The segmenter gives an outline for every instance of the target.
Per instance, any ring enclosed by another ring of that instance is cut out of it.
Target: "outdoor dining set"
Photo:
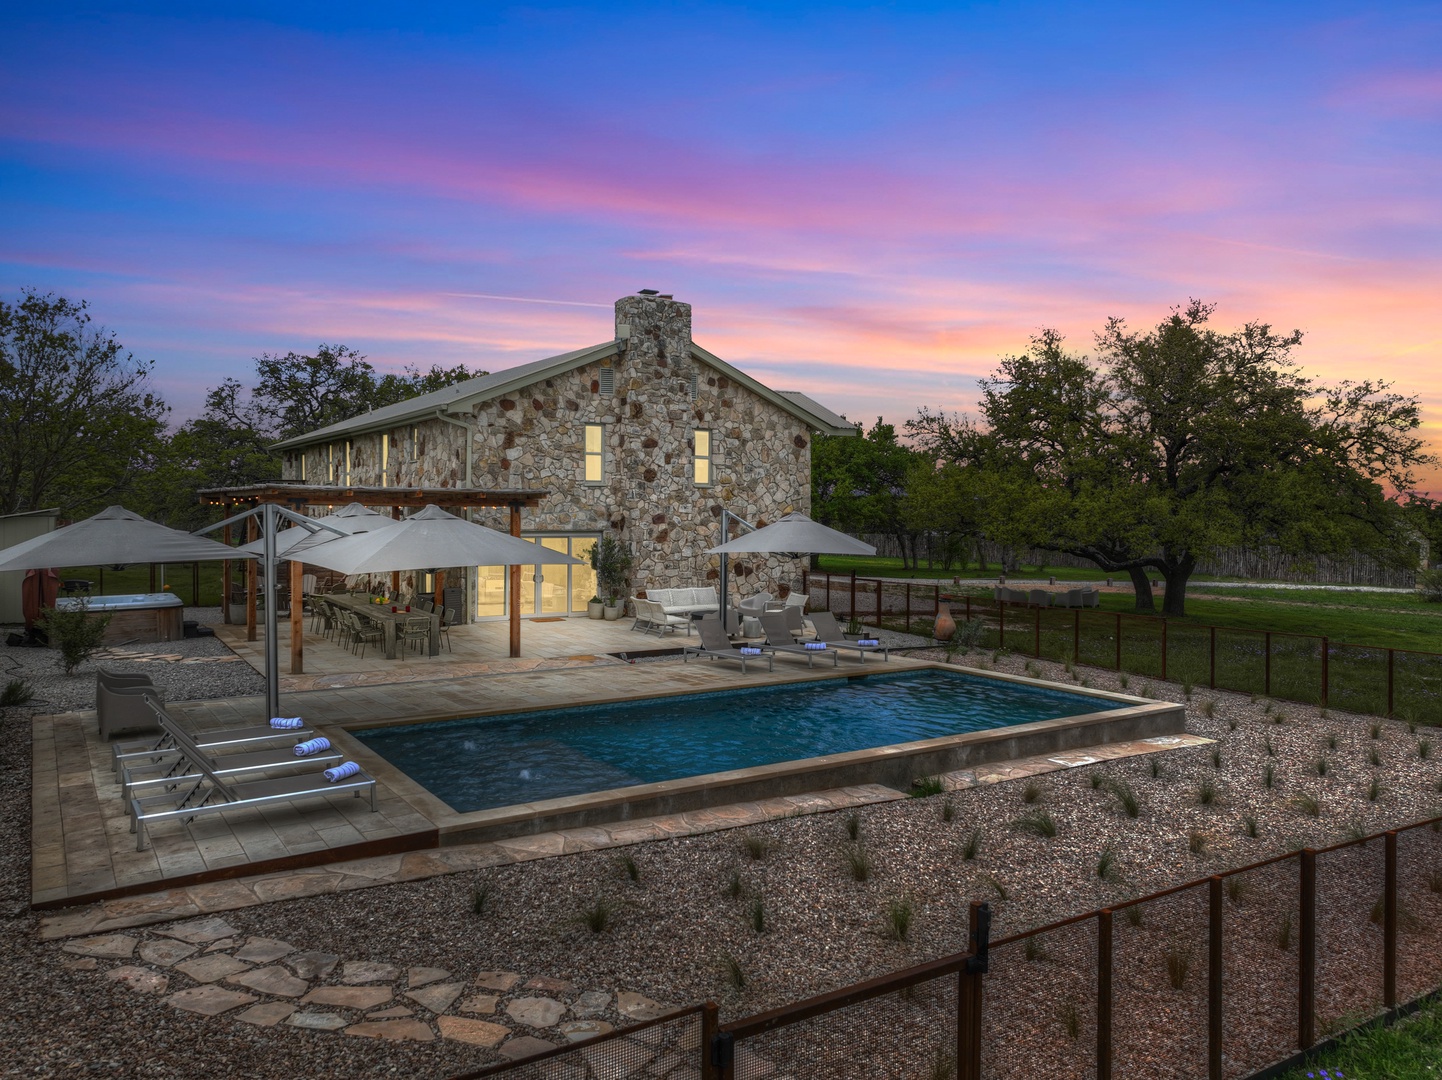
[[[311,630],[363,657],[368,645],[383,651],[387,659],[403,658],[408,650],[438,656],[441,644],[450,649],[449,631],[459,621],[454,609],[436,606],[432,601],[418,598],[411,604],[394,604],[366,593],[340,593],[310,596]]]

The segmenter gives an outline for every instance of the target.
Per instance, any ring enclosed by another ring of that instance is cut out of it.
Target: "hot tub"
[[[56,601],[56,610],[73,610],[82,606],[89,612],[111,614],[111,619],[102,640],[108,644],[127,642],[150,642],[180,640],[183,635],[183,604],[179,596],[168,592],[149,594],[123,594],[94,596],[87,598],[61,598]]]

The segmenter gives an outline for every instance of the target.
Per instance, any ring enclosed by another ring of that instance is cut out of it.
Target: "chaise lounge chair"
[[[159,821],[180,820],[187,823],[195,817],[254,807],[265,807],[281,802],[323,797],[349,792],[357,797],[369,790],[372,812],[377,811],[376,782],[362,771],[336,782],[330,782],[320,773],[237,781],[218,774],[205,763],[205,756],[181,729],[174,727],[169,733],[189,760],[199,767],[199,780],[179,786],[166,794],[133,797],[129,801],[131,829],[137,836],[137,852],[146,850],[146,829]]]
[[[719,615],[713,613],[704,615],[697,623],[697,630],[700,640],[700,646],[687,646],[683,652],[683,663],[693,656],[739,661],[744,675],[748,660],[758,661],[764,658],[769,670],[774,670],[774,660],[770,650],[763,650],[763,655],[744,655],[733,646],[721,624]]]
[[[813,667],[815,658],[829,655],[835,667],[839,662],[839,654],[833,646],[818,642],[821,648],[809,648],[797,642],[786,623],[784,614],[779,611],[761,614],[760,621],[766,635],[766,648],[780,654],[803,656],[807,658],[809,667]]]
[[[864,662],[866,653],[882,653],[884,660],[889,661],[889,648],[882,645],[861,645],[846,639],[842,629],[831,612],[826,611],[812,613],[811,618],[818,640],[827,643],[831,648],[856,651],[859,655],[859,661]]]
[[[344,756],[333,748],[302,756],[297,755],[293,745],[223,752],[229,747],[209,748],[201,747],[185,736],[192,749],[186,750],[177,745],[153,753],[151,760],[123,764],[120,769],[123,798],[128,800],[138,792],[151,793],[197,782],[203,778],[206,766],[218,776],[238,777],[248,773],[271,771],[289,771],[302,766],[337,764]],[[186,733],[181,729],[171,733],[177,722],[162,711],[160,724],[174,742]],[[204,761],[193,760],[192,755],[198,753]]]
[[[278,729],[265,724],[238,728],[186,733],[198,748],[208,751],[243,747],[256,748],[267,743],[284,743],[286,749],[292,752],[295,743],[314,737],[315,731],[309,727]],[[137,762],[143,759],[162,760],[156,756],[175,746],[169,733],[160,727],[157,734],[147,739],[112,744],[112,771],[117,773],[126,762]]]

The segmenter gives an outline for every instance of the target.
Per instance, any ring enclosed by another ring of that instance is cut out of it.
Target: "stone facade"
[[[526,534],[616,535],[634,554],[632,590],[715,583],[720,559],[704,552],[719,542],[722,507],[760,527],[793,510],[810,513],[811,424],[708,360],[691,342],[691,305],[658,295],[632,295],[616,302],[616,345],[600,356],[499,394],[465,400],[465,411],[412,416],[391,430],[359,432],[346,440],[297,448],[287,460],[286,479],[301,479],[301,453],[307,482],[378,485],[384,476],[389,486],[545,489],[550,493],[537,509],[524,512]],[[737,596],[799,582],[803,563],[773,554],[731,560]],[[586,426],[601,425],[600,482],[587,482]],[[697,483],[696,432],[710,433],[709,482]],[[505,530],[504,511],[476,509],[475,521]]]

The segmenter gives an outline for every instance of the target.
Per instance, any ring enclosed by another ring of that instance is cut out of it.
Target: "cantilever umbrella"
[[[372,510],[355,501],[330,514],[312,520],[317,524],[324,525],[347,535],[370,532],[398,525],[397,520]],[[315,531],[296,526],[281,531],[276,535],[275,552],[277,557],[288,558],[310,550],[319,545],[339,539],[334,532],[323,530]],[[241,546],[238,550],[260,557],[264,554],[265,539],[261,538]]]
[[[784,516],[774,523],[709,549],[707,553],[724,554],[787,552],[860,555],[876,555],[876,548],[848,535],[815,522],[799,511]]]
[[[176,563],[239,559],[247,556],[226,545],[152,522],[118,505],[114,505],[91,517],[0,551],[0,571],[6,571],[106,564],[155,563]]]
[[[385,528],[318,543],[306,551],[306,561],[349,575],[442,567],[580,563],[578,559],[492,529],[465,521],[431,503],[414,515]]]

